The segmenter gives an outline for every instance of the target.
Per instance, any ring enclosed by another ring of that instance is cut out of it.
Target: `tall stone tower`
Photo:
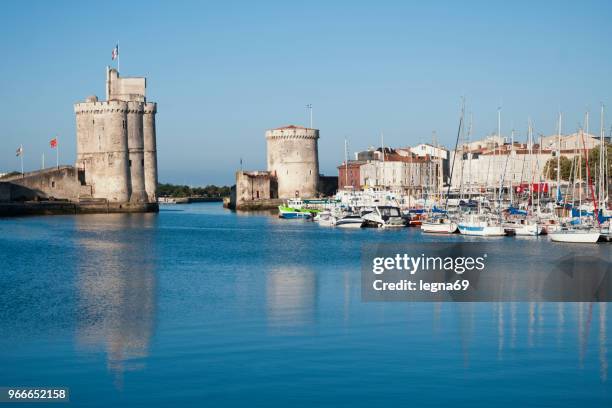
[[[111,202],[147,203],[156,201],[157,175],[156,138],[155,125],[156,103],[146,103],[146,78],[121,78],[116,70],[107,67],[106,90],[107,101],[101,103],[96,96],[89,97],[84,103],[74,104],[77,128],[77,167],[81,184],[91,197],[106,199]]]
[[[269,172],[276,176],[278,185],[278,198],[293,198],[298,197],[307,198],[316,196],[319,177],[318,148],[319,130],[291,125],[266,131],[267,149],[267,167]]]

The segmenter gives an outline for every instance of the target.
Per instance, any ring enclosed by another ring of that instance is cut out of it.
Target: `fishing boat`
[[[423,232],[428,233],[432,233],[451,234],[456,232],[458,228],[458,224],[453,221],[447,217],[435,217],[431,219],[423,222],[420,227]]]
[[[314,215],[309,211],[281,205],[278,206],[279,213],[279,217],[285,219],[294,219],[298,218],[309,219]]]

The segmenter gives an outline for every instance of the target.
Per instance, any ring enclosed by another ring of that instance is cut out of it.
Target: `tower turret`
[[[157,112],[157,104],[149,102],[145,104],[143,119],[144,149],[144,165],[145,187],[148,198],[150,202],[155,202],[157,199],[157,186],[158,182],[157,165],[156,134],[156,127],[155,116]]]
[[[319,178],[318,147],[319,130],[293,125],[266,131],[267,149],[267,160],[268,170],[277,178],[279,198],[292,198],[297,196],[305,198],[316,196]]]

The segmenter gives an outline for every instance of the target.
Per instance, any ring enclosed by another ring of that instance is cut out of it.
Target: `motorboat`
[[[356,214],[349,214],[342,217],[334,218],[333,225],[339,228],[361,228],[364,223],[364,219],[360,215]]]
[[[401,214],[399,207],[391,206],[374,206],[371,211],[362,213],[361,216],[365,222],[365,226],[384,228],[389,228],[402,227],[406,226],[405,221]]]

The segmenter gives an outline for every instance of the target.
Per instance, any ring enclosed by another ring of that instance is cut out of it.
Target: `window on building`
[[[51,187],[54,188],[55,188],[55,181],[52,181],[51,183]]]
[[[141,166],[144,167],[144,159],[141,159]]]
[[[129,160],[129,167],[133,166],[132,165],[132,160]]]

